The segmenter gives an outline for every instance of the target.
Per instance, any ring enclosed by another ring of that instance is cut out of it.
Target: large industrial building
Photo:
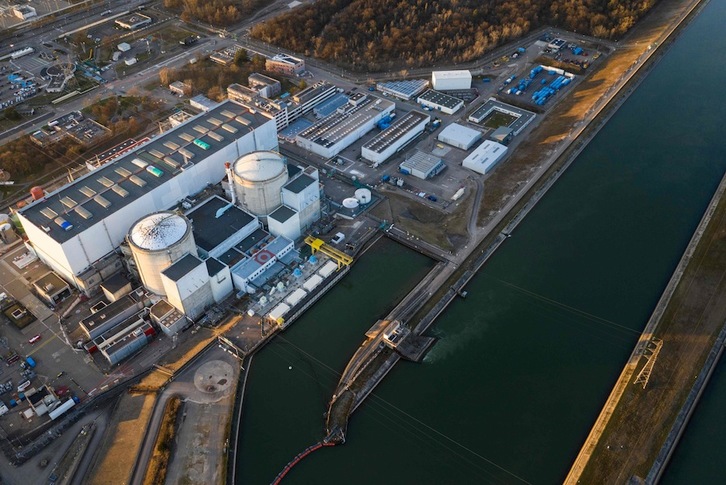
[[[471,88],[472,78],[470,71],[466,70],[452,70],[448,71],[432,71],[432,86],[434,90],[442,91],[453,90],[462,90]]]
[[[395,102],[359,93],[358,96],[352,96],[347,105],[340,108],[334,113],[322,119],[296,136],[296,143],[303,148],[322,157],[327,158],[333,157],[374,128],[379,121],[393,112],[395,108]]]
[[[255,90],[234,83],[227,88],[228,98],[275,120],[277,131],[281,131],[291,123],[300,118],[328,99],[334,96],[338,91],[336,87],[326,82],[320,82],[306,88],[298,93],[275,101],[268,99]]]
[[[424,180],[432,177],[442,172],[446,167],[446,166],[441,158],[417,150],[414,154],[399,165],[399,171],[404,174],[411,175]]]
[[[397,152],[413,139],[424,131],[431,118],[426,114],[416,111],[411,111],[392,123],[390,127],[386,129],[362,146],[361,153],[362,157],[378,165],[382,163]]]
[[[175,206],[186,197],[198,193],[208,185],[220,183],[225,174],[225,162],[235,160],[250,152],[277,149],[276,122],[232,101],[225,101],[212,110],[190,119],[139,148],[107,164],[19,210],[18,215],[32,247],[40,259],[62,277],[85,293],[90,294],[105,280],[120,269],[120,261],[115,251],[124,240],[132,225],[149,214]]]
[[[380,82],[376,84],[376,89],[383,93],[408,101],[414,98],[428,87],[429,83],[427,80],[421,79],[417,79],[415,80],[392,81],[384,82]]]
[[[480,131],[455,123],[451,123],[442,130],[437,137],[439,141],[464,150],[469,150],[475,143],[481,139],[482,135]]]
[[[485,175],[489,173],[503,158],[507,152],[507,147],[498,143],[488,140],[486,140],[467,157],[462,162],[463,167]]]
[[[437,110],[450,115],[456,112],[464,106],[464,101],[458,98],[430,89],[429,89],[417,98],[417,102],[421,105],[429,108],[433,110]]]

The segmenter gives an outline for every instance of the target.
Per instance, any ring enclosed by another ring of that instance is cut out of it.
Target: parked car
[[[28,341],[30,344],[34,344],[41,340],[41,338],[42,338],[40,334],[37,334],[29,339]]]

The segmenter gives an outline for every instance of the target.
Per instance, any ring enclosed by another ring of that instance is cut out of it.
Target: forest
[[[431,66],[438,62],[459,63],[472,61],[497,46],[518,38],[541,26],[549,25],[606,39],[620,39],[658,0],[431,0],[317,0],[257,25],[251,31],[253,37],[307,56],[316,57],[354,70],[371,71],[408,67]]]
[[[222,27],[228,26],[239,22],[244,16],[248,16],[255,11],[264,6],[270,3],[270,0],[164,0],[164,7],[180,12],[180,18],[185,21],[198,20],[209,23],[215,26]]]

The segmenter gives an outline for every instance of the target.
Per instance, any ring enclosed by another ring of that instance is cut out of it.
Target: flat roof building
[[[380,82],[376,84],[376,89],[381,92],[398,98],[403,100],[408,101],[414,98],[428,87],[429,83],[426,79],[417,79],[415,80],[392,81],[384,82]]]
[[[417,102],[422,105],[447,114],[453,114],[464,106],[463,100],[440,92],[429,89],[417,98]]]
[[[432,71],[432,88],[439,91],[471,89],[472,77],[470,71],[466,70],[451,70],[447,71]]]
[[[266,58],[265,69],[268,71],[273,72],[277,72],[288,75],[301,75],[305,70],[305,61],[286,54],[279,54],[267,59]]]
[[[261,226],[256,217],[218,196],[213,196],[192,209],[185,214],[192,223],[194,239],[199,250],[205,257],[218,257],[251,234]]]
[[[439,141],[464,150],[470,149],[475,143],[481,139],[482,135],[480,131],[455,123],[452,123],[444,128],[437,137]]]
[[[123,16],[115,20],[115,24],[122,28],[129,30],[135,30],[150,24],[152,23],[151,17],[138,13],[134,13],[132,14]]]
[[[411,111],[393,122],[390,127],[384,130],[362,146],[361,153],[362,157],[378,165],[382,163],[397,152],[412,140],[424,131],[431,118],[427,115],[417,111]]]
[[[411,175],[424,180],[432,177],[443,171],[446,167],[446,166],[441,158],[417,150],[414,154],[399,165],[399,171],[404,174]]]
[[[280,94],[281,92],[281,83],[277,80],[267,76],[257,73],[251,73],[248,77],[248,85],[262,96],[266,98],[271,98]]]
[[[467,157],[462,161],[462,166],[484,175],[488,174],[503,158],[507,152],[507,147],[498,143],[488,140],[486,140]]]
[[[71,295],[71,290],[67,282],[61,278],[54,272],[49,272],[34,282],[33,285],[38,295],[48,304],[54,306]]]
[[[225,101],[210,111],[189,119],[175,128],[19,210],[18,215],[33,248],[41,260],[70,283],[87,292],[92,291],[102,281],[93,268],[95,263],[110,255],[122,243],[132,224],[150,213],[176,205],[185,197],[198,193],[208,185],[219,183],[225,176],[225,163],[252,151],[277,149],[275,121],[231,101]]]
[[[493,98],[490,98],[479,107],[468,117],[468,121],[478,124],[486,124],[488,118],[497,112],[507,115],[513,119],[506,126],[513,130],[512,135],[517,136],[533,121],[536,115],[532,112],[501,102]],[[498,128],[499,126],[494,125],[493,128]]]
[[[325,158],[333,157],[374,128],[377,122],[394,111],[396,103],[383,99],[365,95],[357,100],[352,98],[346,106],[340,108],[334,113],[322,119],[296,136],[296,143],[303,148]]]

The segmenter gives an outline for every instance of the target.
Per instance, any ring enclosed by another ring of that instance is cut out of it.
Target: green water
[[[695,484],[715,484],[724,482],[724,470],[722,461],[726,447],[726,422],[723,418],[723,406],[726,401],[726,361],[722,358],[710,380],[681,439],[675,451],[660,483],[664,485]]]
[[[456,301],[435,324],[433,332],[442,338],[422,364],[400,363],[352,418],[345,445],[316,452],[294,467],[284,484],[367,484],[556,483],[562,481],[666,284],[726,168],[726,138],[722,133],[726,110],[726,53],[710,46],[726,46],[726,2],[711,2],[560,180],[467,287],[469,298]],[[289,372],[286,360],[304,350],[340,372],[375,316],[361,322],[357,337],[340,326],[340,309],[340,296],[332,294],[313,309],[319,314],[302,319],[286,337],[292,342],[265,349],[254,364],[245,406],[240,484],[268,483],[291,457],[322,436],[322,415],[334,379],[322,364],[304,359]],[[366,300],[366,309],[389,304],[394,295],[378,286],[362,285],[349,298]],[[359,266],[393,279],[385,249],[365,256]],[[299,366],[318,377],[295,376]],[[345,282],[358,279],[352,273]]]

